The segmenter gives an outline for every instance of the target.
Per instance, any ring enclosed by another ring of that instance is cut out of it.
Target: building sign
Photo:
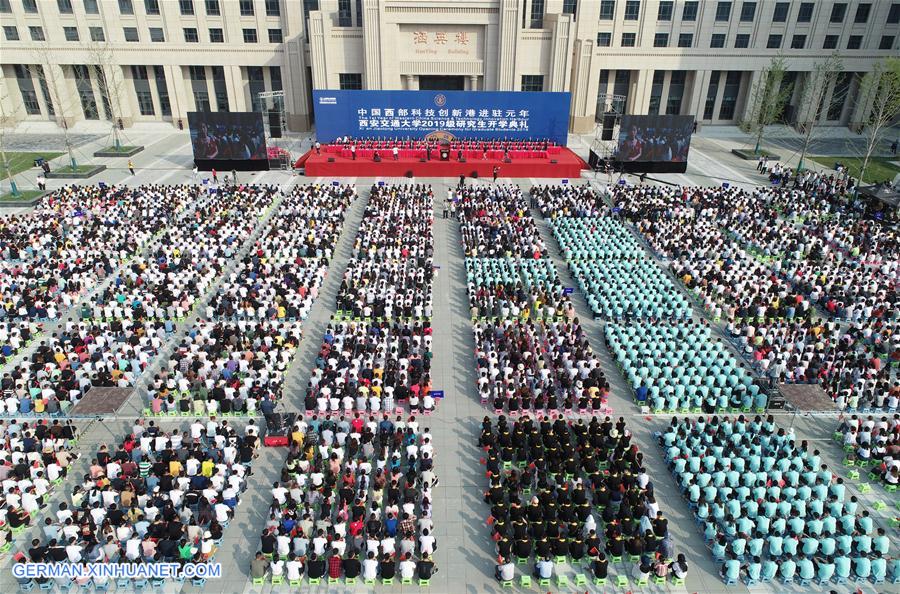
[[[545,92],[411,91],[358,91],[314,90],[314,101],[317,135],[320,141],[327,142],[339,137],[405,137],[420,138],[440,131],[448,136],[465,138],[548,139],[561,144],[566,144],[569,112],[570,94]]]
[[[481,59],[483,52],[481,45],[483,27],[456,25],[439,26],[427,25],[400,25],[400,32],[401,41],[399,45],[402,59],[417,60],[452,60]]]

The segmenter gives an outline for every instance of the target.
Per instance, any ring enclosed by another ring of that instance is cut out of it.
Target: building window
[[[835,3],[832,7],[830,19],[830,23],[842,23],[845,17],[847,9],[847,3]]]
[[[799,7],[797,19],[797,23],[807,23],[811,22],[814,8],[814,4],[811,2],[802,2]]]
[[[210,28],[209,33],[210,43],[224,43],[224,36],[222,28]]]
[[[823,45],[823,49],[836,49],[838,44],[839,36],[837,35],[826,35],[824,39]]]
[[[356,0],[356,27],[363,27],[363,13],[362,0]]]
[[[627,99],[629,95],[631,74],[629,70],[616,70],[613,86],[613,94],[622,96],[624,99],[624,103],[627,104]]]
[[[14,68],[20,92],[27,115],[41,115],[40,105],[35,90],[30,68],[26,65],[20,65],[16,64]]]
[[[674,2],[670,0],[661,0],[659,6],[657,19],[660,21],[671,21],[673,13],[673,6]]]
[[[7,41],[16,41],[20,40],[18,30],[16,26],[7,25],[3,26],[4,36]]]
[[[614,18],[615,6],[615,0],[601,0],[600,5],[600,20],[611,20]]]
[[[719,116],[719,120],[732,120],[734,117],[735,108],[740,90],[742,73],[739,71],[731,71],[727,73],[723,93],[722,103],[720,107]]]
[[[89,70],[87,66],[81,65],[73,65],[72,67],[75,74],[75,80],[77,89],[85,118],[91,120],[99,119],[99,111],[94,94]]]
[[[640,11],[640,0],[626,0],[624,14],[624,20],[638,20]]]
[[[871,3],[862,3],[858,5],[857,10],[855,16],[854,22],[858,24],[866,23],[869,17],[871,8]]]
[[[539,29],[543,28],[543,19],[545,7],[545,0],[532,0],[531,4],[530,23],[530,28],[535,29]]]
[[[10,0],[0,0],[0,13],[11,13],[12,11]]]
[[[338,27],[351,27],[352,23],[351,0],[338,0]]]
[[[212,112],[208,90],[194,90],[193,94],[195,106],[195,110],[199,112]]]
[[[125,15],[134,15],[134,10],[132,0],[118,0],[118,5],[120,14]]]
[[[282,91],[283,87],[280,67],[275,66],[273,67],[269,67],[270,80],[271,84],[271,91]]]
[[[273,29],[268,29],[268,39],[269,43],[283,43],[283,36],[281,28],[275,28]]]
[[[147,15],[160,15],[160,9],[159,0],[144,0],[145,10]]]
[[[155,114],[153,103],[152,94],[150,89],[147,70],[147,66],[131,66],[132,77],[139,109],[141,115],[146,115],[151,116]]]
[[[192,28],[184,28],[183,31],[184,39],[186,43],[199,43],[199,36],[197,28],[190,27]]]
[[[339,88],[342,90],[362,90],[362,73],[339,73]]]
[[[253,0],[239,0],[239,7],[241,16],[254,16],[254,11]]]
[[[680,113],[682,101],[684,93],[686,78],[686,71],[680,70],[672,71],[670,77],[669,92],[667,100],[666,111],[666,115],[677,115]]]
[[[711,35],[710,48],[724,48],[726,40],[726,34],[720,33],[715,33]]]
[[[160,43],[165,42],[165,37],[163,28],[159,27],[150,27],[149,30],[150,42]]]
[[[791,40],[791,49],[804,49],[806,41],[806,35],[794,34]]]
[[[781,47],[782,41],[782,35],[778,34],[770,34],[768,38],[767,45],[767,49],[777,49]]]
[[[755,2],[748,2],[744,1],[741,6],[740,22],[751,22],[754,20],[757,3]]]
[[[623,33],[621,40],[621,47],[634,47],[636,42],[636,33]]]
[[[680,48],[688,48],[692,47],[693,43],[693,33],[679,33],[678,46]]]
[[[44,32],[42,27],[38,26],[29,26],[29,31],[32,41],[45,41],[45,37]]]
[[[99,14],[99,8],[97,0],[83,0],[83,4],[84,8],[86,14],[91,14],[95,15]]]
[[[773,22],[786,22],[788,15],[790,6],[789,2],[776,2],[772,19]]]
[[[171,116],[171,107],[168,94],[164,68],[158,65],[153,67],[154,69],[154,77],[157,89],[157,93],[159,101],[161,116]]]
[[[665,77],[665,71],[659,70],[654,71],[654,73],[652,81],[651,92],[649,100],[648,115],[655,115],[659,114],[662,93]]]
[[[893,3],[890,8],[887,19],[887,24],[896,24],[900,23],[900,3]]]
[[[882,36],[879,45],[879,50],[888,50],[892,49],[895,40],[895,36]]]
[[[58,7],[60,14],[73,14],[73,8],[71,0],[57,0]]]
[[[732,4],[731,2],[723,2],[721,1],[717,3],[715,18],[715,22],[725,22],[729,21]]]
[[[259,93],[266,91],[264,80],[264,72],[263,67],[247,67],[247,72],[251,98],[252,110],[260,112],[265,110],[265,106],[259,99]]]
[[[242,30],[243,34],[243,41],[246,43],[258,43],[257,30],[252,28],[246,28]]]
[[[194,11],[193,0],[179,0],[179,7],[181,15],[194,15]]]
[[[23,4],[24,12],[30,14],[37,14],[38,10],[36,0],[23,0]]]
[[[736,48],[748,48],[749,46],[750,34],[736,34],[734,46]]]
[[[319,9],[319,0],[303,0],[303,4],[304,24],[305,29],[307,38],[309,37],[309,13]],[[524,19],[524,12],[523,17]]]
[[[611,32],[599,32],[597,35],[597,45],[600,47],[611,47]]]
[[[265,7],[266,15],[270,17],[276,17],[281,15],[279,0],[265,0]]]
[[[206,77],[205,66],[189,66],[189,76],[190,80],[195,81],[205,81]]]
[[[682,20],[687,22],[691,22],[696,21],[698,12],[698,4],[699,4],[697,0],[690,0],[685,2],[683,9],[682,16]]]
[[[718,92],[719,80],[721,75],[720,71],[713,71],[711,74],[710,82],[705,102],[703,119],[709,120],[713,119],[715,103]]]
[[[89,29],[91,40],[95,42],[105,42],[105,34],[103,28],[99,26],[91,26]]]
[[[656,33],[654,37],[654,47],[667,47],[668,45],[669,36],[668,33]]]
[[[63,27],[64,31],[64,36],[66,41],[70,41],[75,42],[79,41],[79,35],[77,27],[68,26]]]
[[[857,50],[861,48],[862,44],[862,35],[852,35],[848,37],[847,48],[849,50]]]
[[[211,66],[212,79],[217,111],[222,112],[229,112],[229,107],[227,87],[225,79],[224,66]]]
[[[569,14],[575,16],[577,12],[577,0],[563,0],[563,8],[562,10],[563,14]]]
[[[133,27],[124,27],[123,30],[124,38],[126,42],[139,42],[139,37],[137,28]]]
[[[522,75],[521,88],[522,91],[533,92],[540,92],[544,90],[544,79],[543,75]]]
[[[214,16],[218,16],[221,14],[220,9],[219,0],[205,0],[205,7],[207,15]]]

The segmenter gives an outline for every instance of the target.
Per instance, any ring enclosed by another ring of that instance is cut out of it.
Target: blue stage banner
[[[330,142],[338,137],[421,138],[437,132],[448,137],[522,140],[548,139],[562,145],[566,145],[569,114],[570,92],[425,91],[313,90],[317,137],[320,142]]]

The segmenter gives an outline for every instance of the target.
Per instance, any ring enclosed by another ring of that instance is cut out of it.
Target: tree
[[[887,58],[877,63],[871,72],[866,73],[862,78],[857,97],[857,105],[864,115],[860,126],[862,135],[865,141],[859,178],[862,183],[871,158],[891,124],[900,116],[900,58]]]
[[[48,42],[45,41],[34,46],[34,53],[38,63],[36,73],[42,86],[46,90],[50,100],[54,105],[54,111],[58,123],[63,128],[65,145],[72,171],[77,170],[77,163],[75,158],[66,120],[66,114],[76,98],[68,94],[63,95],[60,91],[60,86],[63,82],[57,74],[58,62],[53,56]]]
[[[97,80],[104,106],[104,111],[111,124],[115,149],[120,151],[121,143],[119,132],[119,123],[122,115],[123,83],[120,67],[115,59],[115,55],[108,42],[93,42],[86,47],[90,57],[90,64]]]
[[[840,56],[835,53],[815,65],[812,71],[808,73],[801,86],[800,99],[798,103],[799,112],[795,128],[802,134],[802,146],[800,158],[797,168],[798,173],[803,169],[803,163],[812,142],[822,114],[827,93],[834,85],[843,70],[843,62]],[[842,100],[838,97],[832,97],[832,101]]]
[[[742,121],[742,129],[756,136],[756,145],[754,151],[758,155],[767,126],[776,123],[782,116],[785,107],[793,92],[793,84],[783,85],[784,78],[787,71],[787,63],[781,55],[771,59],[770,65],[761,72],[758,80],[751,90],[750,98],[751,104],[748,117]]]
[[[18,109],[8,112],[5,106],[5,101],[8,97],[5,84],[0,80],[0,111],[0,162],[2,162],[3,168],[10,186],[10,192],[13,197],[19,196],[19,192],[7,158],[5,147],[5,134],[8,126],[15,121]]]

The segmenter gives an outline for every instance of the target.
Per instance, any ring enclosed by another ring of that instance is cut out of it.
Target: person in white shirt
[[[303,571],[303,565],[300,561],[297,555],[292,555],[289,561],[285,562],[286,576],[289,582],[298,581],[301,579]]]
[[[436,547],[436,540],[430,533],[428,529],[424,530],[419,538],[420,551],[422,556],[428,555],[432,555]]]
[[[415,571],[416,566],[415,562],[410,558],[412,557],[408,555],[400,562],[399,567],[401,578],[405,580],[409,580],[413,579]]]
[[[369,581],[377,579],[378,563],[374,552],[369,551],[366,559],[363,560],[362,565],[362,576],[364,581]]]

